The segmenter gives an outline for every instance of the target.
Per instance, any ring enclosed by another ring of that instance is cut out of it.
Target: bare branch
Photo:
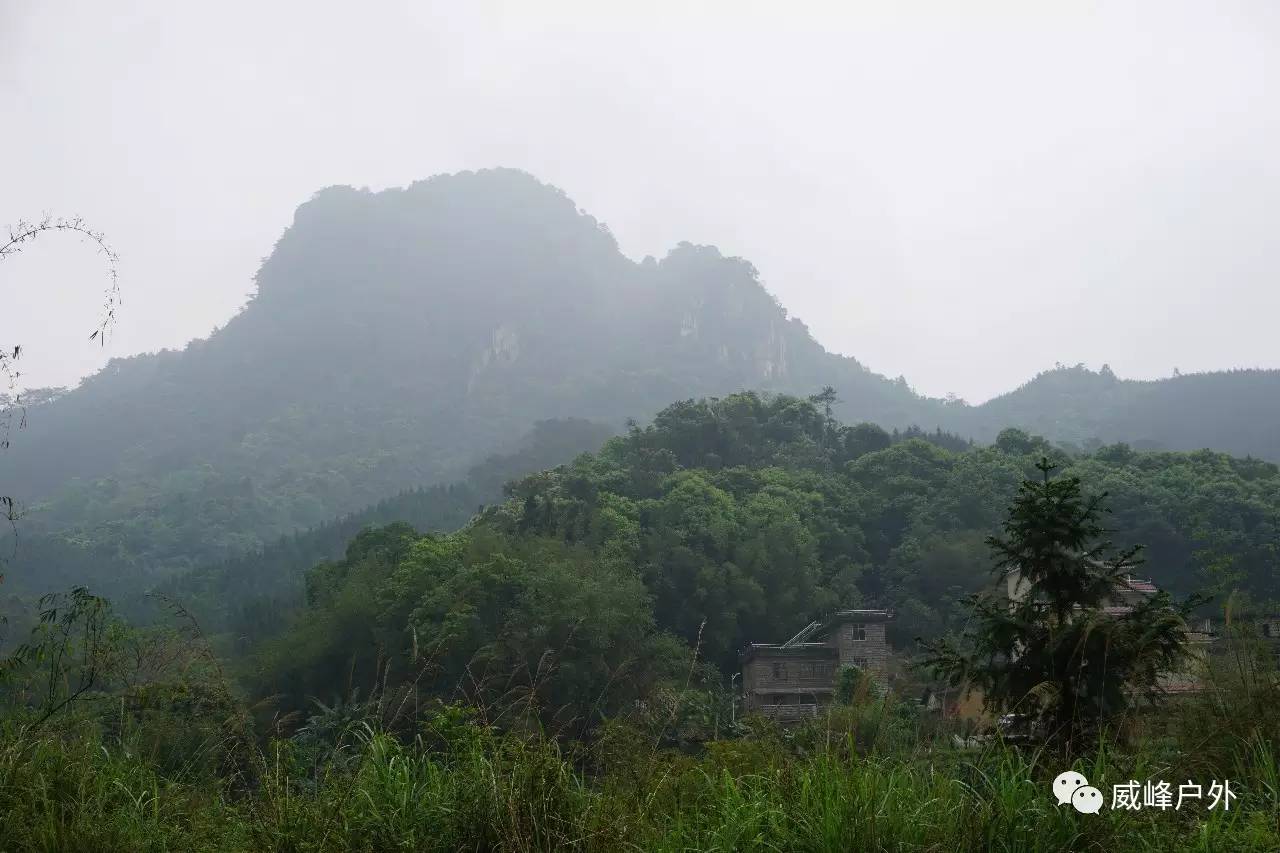
[[[97,251],[105,258],[109,286],[105,289],[103,308],[98,326],[89,336],[90,340],[97,340],[101,343],[114,322],[116,309],[120,303],[118,276],[118,256],[103,234],[89,227],[81,217],[65,218],[46,215],[37,222],[19,221],[8,229],[8,239],[0,243],[0,262],[18,254],[42,234],[53,232],[67,232],[77,234],[95,244]],[[19,355],[19,348],[15,347],[12,353],[0,352],[0,366]]]
[[[21,220],[8,228],[8,238],[0,240],[0,262],[18,254],[41,235],[52,232],[62,232],[76,234],[93,243],[105,259],[108,281],[98,325],[89,336],[90,341],[97,340],[101,346],[114,323],[116,309],[120,303],[118,276],[118,257],[102,233],[90,228],[81,217],[69,218],[46,216],[35,222]],[[22,353],[21,345],[14,345],[11,350],[8,346],[0,348],[0,380],[8,391],[0,394],[0,450],[8,448],[16,414],[18,429],[26,425],[26,409],[17,388],[21,374],[16,365]],[[0,519],[14,524],[20,514],[13,497],[0,495]]]

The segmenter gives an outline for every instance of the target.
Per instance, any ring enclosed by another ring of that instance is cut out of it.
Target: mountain
[[[899,424],[914,420],[923,402],[906,387],[869,373],[854,361],[827,353],[763,289],[752,266],[708,248],[682,244],[661,261],[632,262],[620,253],[610,233],[560,192],[518,171],[497,170],[437,177],[406,188],[375,193],[343,187],[325,189],[304,205],[257,275],[257,295],[224,328],[182,350],[115,360],[81,386],[27,412],[28,427],[0,459],[2,491],[27,502],[26,534],[55,534],[92,558],[126,559],[141,574],[163,574],[243,553],[276,536],[363,508],[400,490],[457,478],[472,464],[547,418],[579,417],[620,427],[628,417],[647,418],[673,398],[728,393],[744,387],[811,391],[832,380],[873,419]]]
[[[1251,455],[1280,461],[1280,371],[1258,369],[1179,375],[1168,379],[1145,381],[1120,379],[1105,365],[1097,373],[1078,365],[1045,372],[1019,388],[960,415],[956,420],[943,420],[947,426],[986,439],[1003,426],[1012,425],[1086,448],[1124,441],[1140,449],[1190,450],[1208,448],[1241,456]]]
[[[0,492],[25,502],[23,557],[7,569],[10,581],[35,586],[99,567],[143,581],[250,553],[280,536],[355,512],[403,490],[460,479],[471,465],[516,440],[540,420],[581,418],[619,430],[629,418],[646,419],[673,400],[729,394],[742,389],[809,395],[830,384],[839,394],[839,417],[903,428],[915,424],[991,441],[1002,426],[1023,425],[1057,440],[1144,441],[1173,449],[1209,446],[1280,459],[1275,371],[1188,377],[1161,383],[1131,383],[1087,373],[1046,374],[1010,395],[977,407],[928,399],[846,357],[829,353],[764,289],[753,266],[709,247],[681,243],[662,259],[626,259],[608,230],[557,190],[522,172],[502,169],[440,176],[381,193],[332,186],[302,205],[256,276],[257,294],[223,329],[182,349],[115,360],[80,386],[28,409],[28,426],[0,457]]]

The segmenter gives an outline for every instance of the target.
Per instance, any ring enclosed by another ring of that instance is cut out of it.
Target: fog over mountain
[[[621,426],[627,417],[646,418],[673,399],[753,388],[809,391],[831,382],[870,419],[906,425],[931,406],[904,386],[867,372],[856,361],[828,354],[762,288],[750,263],[723,257],[715,248],[680,245],[661,260],[629,261],[607,230],[560,192],[519,171],[496,170],[433,178],[403,189],[374,193],[343,187],[328,188],[303,205],[257,276],[258,292],[250,304],[220,331],[181,350],[114,360],[101,373],[49,404],[32,407],[20,446],[0,460],[6,489],[31,503],[62,494],[29,516],[36,528],[108,525],[131,543],[135,533],[151,559],[206,559],[256,541],[254,537],[312,524],[407,488],[453,476],[546,418],[580,417]],[[171,547],[190,538],[142,531],[156,518],[166,527],[184,517],[203,544],[193,552]]]
[[[1122,440],[1144,448],[1217,450],[1280,459],[1280,375],[1262,370],[1187,376],[1159,382],[1133,382],[1079,368],[1060,368],[980,407],[923,397],[849,358],[828,353],[762,285],[750,262],[684,242],[660,259],[628,260],[605,227],[562,192],[523,172],[501,169],[441,176],[382,193],[331,186],[303,204],[257,275],[257,296],[226,327],[184,349],[115,360],[79,387],[31,408],[12,451],[0,456],[0,482],[28,506],[23,525],[28,535],[55,535],[85,554],[120,559],[142,575],[163,574],[242,553],[274,537],[358,510],[405,489],[456,479],[471,465],[509,446],[541,420],[576,418],[619,432],[630,418],[644,421],[674,400],[751,390],[809,395],[830,385],[838,395],[833,409],[844,421],[948,431],[963,439],[990,441],[1002,427],[1020,427],[1084,449]]]
[[[938,398],[951,391],[977,404],[1062,361],[1144,380],[1195,371],[1280,366],[1272,325],[1280,307],[1272,213],[1280,204],[1280,101],[1275,100],[1278,9],[1266,2],[1005,3],[800,2],[608,3],[403,2],[271,4],[230,1],[212,7],[142,4],[0,3],[0,114],[11,131],[0,138],[5,174],[2,224],[43,212],[86,216],[120,251],[125,307],[106,350],[84,347],[81,328],[93,324],[101,273],[93,255],[64,241],[48,241],[0,268],[0,290],[16,295],[0,314],[0,340],[27,347],[26,376],[35,385],[71,385],[113,357],[182,346],[227,321],[251,290],[252,274],[301,199],[327,184],[395,188],[432,174],[504,165],[522,168],[563,189],[612,229],[625,256],[637,261],[687,240],[752,260],[766,285],[827,347]]]

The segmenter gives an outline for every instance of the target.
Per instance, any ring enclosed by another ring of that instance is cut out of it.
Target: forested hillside
[[[211,630],[238,629],[250,637],[261,620],[278,627],[280,611],[297,605],[305,572],[320,561],[341,556],[350,540],[366,525],[404,521],[423,531],[449,531],[459,528],[487,504],[502,500],[504,483],[528,473],[567,462],[580,453],[596,449],[616,431],[604,425],[577,419],[539,421],[521,440],[471,468],[459,481],[409,489],[334,520],[277,537],[258,548],[172,575],[141,572],[128,555],[95,553],[55,535],[23,537],[5,563],[20,578],[38,575],[49,590],[85,583],[112,596],[118,610],[141,622],[154,619],[166,600],[187,604]],[[0,599],[0,622],[7,617],[24,620],[33,615],[31,583],[7,583]],[[143,596],[150,589],[159,597]]]
[[[154,590],[162,597],[179,603],[197,615],[204,626],[213,632],[228,632],[241,652],[257,639],[277,633],[286,625],[282,615],[294,612],[303,605],[306,573],[321,562],[341,559],[349,545],[364,528],[402,521],[418,532],[451,532],[464,526],[488,506],[505,501],[503,485],[542,469],[551,469],[583,452],[598,450],[608,436],[602,426],[584,421],[541,421],[515,452],[494,456],[472,469],[465,480],[407,491],[364,510],[302,532],[282,537],[261,549],[168,578]],[[888,433],[869,423],[858,429],[863,452],[908,441],[923,441],[952,451],[968,450],[972,445],[950,434],[912,429]]]
[[[509,488],[510,496],[457,533],[420,535],[404,524],[368,529],[353,540],[344,559],[320,564],[307,574],[305,604],[282,633],[263,625],[252,678],[263,692],[283,691],[297,702],[341,684],[371,684],[383,667],[409,678],[413,656],[439,649],[434,683],[443,691],[480,670],[531,679],[547,654],[568,674],[538,704],[581,718],[623,666],[637,677],[631,688],[670,670],[692,648],[726,674],[735,668],[737,651],[747,642],[780,642],[821,613],[852,606],[893,608],[893,640],[909,649],[915,636],[938,636],[963,620],[962,597],[991,583],[987,535],[995,532],[1020,483],[1044,456],[1084,482],[1090,493],[1107,492],[1114,543],[1146,545],[1144,572],[1174,594],[1238,587],[1261,597],[1280,597],[1275,567],[1280,550],[1280,468],[1212,452],[1142,453],[1118,444],[1075,458],[1020,430],[1005,430],[993,446],[953,450],[919,437],[898,441],[875,425],[843,426],[812,400],[744,394],[668,406],[650,425],[609,441],[600,452],[522,479]]]
[[[1185,450],[1207,448],[1242,456],[1254,455],[1274,461],[1280,460],[1280,371],[1249,369],[1181,375],[1157,381],[1121,380],[1106,366],[1095,372],[1078,365],[1046,371],[1014,391],[966,411],[970,434],[986,438],[1005,426],[1012,425],[1087,449],[1121,441],[1141,449]],[[955,430],[967,421],[943,419]]]
[[[464,480],[405,491],[364,509],[301,532],[283,536],[259,549],[168,578],[159,584],[155,592],[192,610],[209,631],[230,631],[238,645],[281,629],[281,614],[295,610],[301,605],[305,573],[322,561],[341,558],[356,535],[367,526],[403,522],[422,532],[449,532],[462,527],[486,505],[503,501],[503,484],[527,474],[567,462],[580,453],[596,450],[613,433],[608,427],[583,420],[541,420],[512,452],[494,455],[471,469]]]
[[[627,417],[646,418],[671,399],[752,388],[810,390],[838,374],[842,394],[875,420],[898,423],[914,421],[920,401],[906,388],[865,372],[856,362],[827,354],[762,288],[751,265],[709,249],[682,244],[661,261],[634,263],[622,256],[608,231],[561,193],[520,172],[498,170],[437,177],[402,189],[373,193],[339,186],[323,191],[304,205],[257,275],[257,296],[222,329],[183,350],[116,360],[80,387],[28,412],[28,425],[0,460],[3,491],[26,503],[25,536],[51,532],[88,559],[123,558],[144,574],[168,573],[252,550],[273,537],[360,509],[402,490],[457,478],[472,464],[547,418],[580,417],[621,427]]]
[[[7,572],[9,588],[42,591],[72,581],[123,577],[141,583],[252,552],[279,537],[353,513],[403,491],[461,479],[469,466],[516,440],[541,419],[583,418],[621,429],[628,418],[646,420],[671,400],[754,390],[806,394],[831,385],[838,417],[904,429],[912,425],[986,442],[1011,425],[1084,448],[1124,440],[1141,447],[1185,449],[1204,447],[1280,460],[1280,383],[1275,372],[1253,371],[1137,383],[1075,369],[1050,372],[1011,394],[978,407],[921,398],[905,382],[873,374],[855,360],[826,352],[766,290],[749,262],[684,243],[660,260],[624,258],[609,231],[559,191],[515,170],[437,176],[402,189],[375,192],[333,186],[303,204],[257,275],[257,294],[224,328],[184,349],[115,360],[79,387],[28,409],[26,427],[0,457],[0,491],[23,503],[22,547]]]

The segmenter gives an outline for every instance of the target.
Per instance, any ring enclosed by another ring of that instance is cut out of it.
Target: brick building
[[[741,654],[744,703],[746,712],[762,713],[780,720],[794,720],[816,715],[819,707],[833,701],[841,667],[856,667],[869,674],[880,686],[885,683],[890,652],[884,629],[893,616],[885,610],[842,610],[823,620],[812,622],[787,642],[780,644],[751,644]]]

